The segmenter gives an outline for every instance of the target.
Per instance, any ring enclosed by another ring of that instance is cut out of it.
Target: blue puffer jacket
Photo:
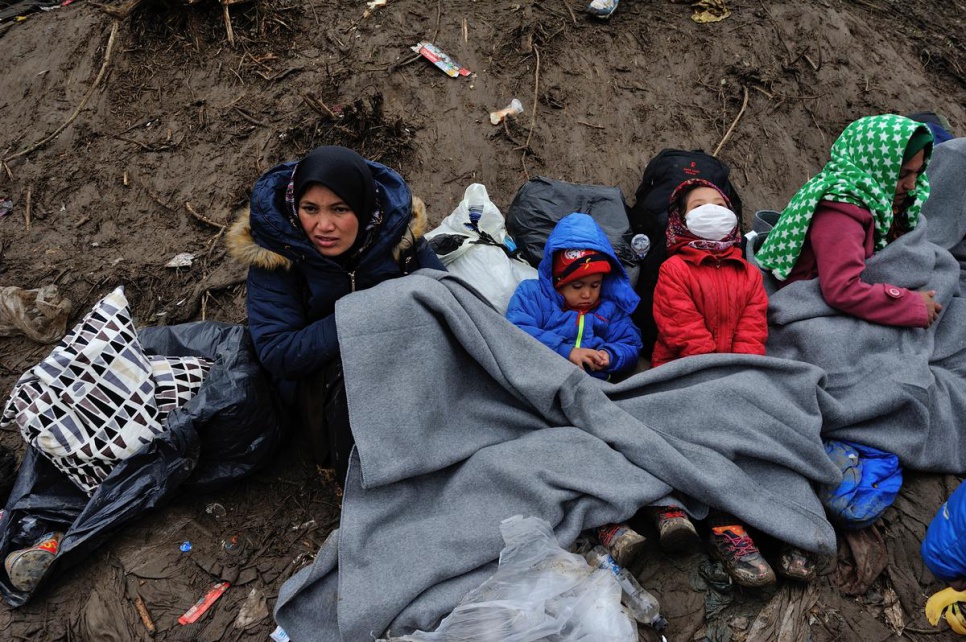
[[[566,359],[574,347],[606,350],[610,355],[610,366],[604,371],[588,373],[604,380],[610,375],[632,368],[636,365],[642,345],[640,332],[629,317],[640,301],[604,232],[588,214],[574,213],[562,218],[548,237],[543,258],[538,267],[538,279],[522,281],[511,299],[506,316],[513,323]],[[612,271],[604,276],[601,288],[601,301],[596,309],[587,313],[565,309],[564,297],[552,286],[552,266],[554,252],[567,249],[591,249],[605,254],[611,258]]]
[[[425,225],[425,211],[420,202],[414,203],[410,190],[399,174],[383,165],[369,161],[383,212],[383,219],[376,239],[352,265],[346,266],[318,253],[300,226],[296,228],[283,211],[285,191],[296,163],[290,162],[276,166],[258,178],[252,191],[250,214],[236,221],[228,235],[227,243],[233,256],[249,266],[247,300],[249,329],[260,361],[274,378],[286,402],[294,401],[294,382],[317,371],[339,353],[334,313],[336,301],[352,291],[365,289],[403,274],[394,252],[416,244],[416,266],[444,270],[443,265],[422,238],[417,238]]]
[[[941,507],[929,526],[921,548],[922,559],[931,572],[939,579],[947,582],[966,579],[966,484],[961,484]]]

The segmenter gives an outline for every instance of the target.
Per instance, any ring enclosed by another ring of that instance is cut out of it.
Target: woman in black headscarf
[[[269,170],[256,181],[251,198],[250,214],[235,222],[227,238],[231,254],[248,265],[248,322],[258,357],[274,379],[285,403],[298,409],[303,429],[307,430],[316,460],[333,465],[343,480],[352,443],[348,422],[334,314],[336,301],[347,294],[411,272],[419,268],[446,269],[421,237],[426,221],[425,208],[398,173],[343,147],[328,146],[317,148],[300,161],[284,163]]]

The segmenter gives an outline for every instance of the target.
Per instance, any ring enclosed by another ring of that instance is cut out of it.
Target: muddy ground
[[[73,301],[72,323],[116,284],[124,284],[141,325],[203,319],[245,322],[243,271],[226,256],[221,231],[245,203],[258,173],[321,144],[344,144],[398,169],[438,220],[452,210],[469,182],[483,182],[502,209],[530,175],[619,186],[631,201],[646,161],[663,147],[719,148],[747,209],[780,209],[793,192],[826,161],[829,144],[858,115],[930,109],[945,113],[960,135],[966,134],[966,6],[964,0],[771,2],[726,0],[732,16],[718,23],[696,24],[687,2],[626,0],[606,24],[583,15],[583,1],[392,0],[365,19],[362,0],[261,0],[231,8],[234,44],[229,44],[220,4],[206,0],[189,7],[175,0],[148,0],[116,20],[133,5],[78,3],[0,26],[0,195],[13,200],[13,211],[0,219],[0,286],[34,287],[54,283]],[[182,496],[165,509],[129,526],[86,564],[62,576],[55,586],[18,611],[0,606],[0,637],[9,640],[130,640],[147,635],[128,597],[134,581],[165,640],[265,640],[274,626],[268,616],[241,630],[234,623],[242,603],[254,591],[272,605],[282,582],[309,560],[338,519],[339,501],[332,484],[289,442],[271,467],[227,492],[203,497]],[[655,551],[637,571],[664,604],[671,640],[776,639],[781,626],[790,640],[884,640],[894,638],[898,620],[912,640],[942,640],[921,616],[926,596],[940,587],[919,562],[917,544],[933,511],[958,480],[926,476],[913,478],[879,526],[887,569],[867,590],[846,573],[854,564],[846,554],[811,588],[788,586],[737,593],[720,614],[706,619],[706,593],[698,572],[703,556],[668,558]],[[182,628],[174,622],[211,584],[209,559],[236,533],[252,543],[238,582],[199,624]],[[0,394],[51,348],[20,338],[0,339]],[[451,80],[408,49],[419,40],[433,40],[474,74]],[[517,96],[527,111],[504,126],[492,127],[487,114]],[[163,264],[182,251],[199,257],[191,269],[169,270]],[[81,104],[77,117],[54,140],[22,154],[68,121]],[[22,452],[19,434],[3,433],[0,442]],[[219,520],[205,510],[214,502],[227,510]],[[195,546],[187,556],[177,546],[186,539]]]

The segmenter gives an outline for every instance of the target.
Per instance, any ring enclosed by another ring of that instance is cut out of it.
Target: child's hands
[[[594,371],[598,371],[607,367],[610,363],[609,353],[603,350],[595,350],[584,348],[573,348],[568,359],[577,366]]]
[[[939,313],[942,309],[942,305],[935,300],[936,290],[930,290],[928,291],[919,291],[927,307],[927,327],[931,326],[934,321],[938,318]]]

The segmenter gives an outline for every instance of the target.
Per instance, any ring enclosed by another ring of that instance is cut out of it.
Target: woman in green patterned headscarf
[[[935,320],[941,307],[934,300],[934,292],[915,292],[887,284],[867,284],[859,278],[865,267],[865,260],[900,236],[916,227],[922,205],[930,191],[925,171],[932,149],[933,136],[925,125],[904,117],[890,114],[862,118],[850,124],[831,147],[831,158],[822,171],[806,183],[792,198],[756,256],[758,263],[780,281],[780,287],[798,280],[817,278],[827,303],[838,310],[875,323],[894,326],[927,327]]]

